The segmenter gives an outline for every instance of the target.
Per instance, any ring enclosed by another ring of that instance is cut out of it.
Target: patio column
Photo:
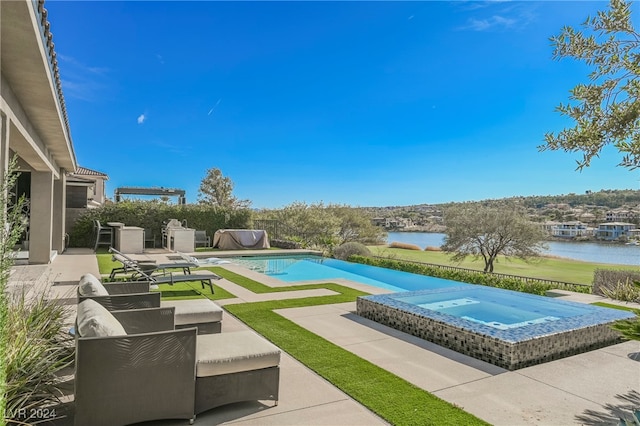
[[[9,161],[9,125],[7,115],[1,112],[0,113],[0,178],[4,176],[8,167]]]
[[[52,172],[37,172],[35,171],[31,173],[31,199],[29,247],[29,264],[45,264],[50,262],[52,245],[53,219],[53,205],[54,181]]]
[[[54,181],[53,192],[53,220],[52,243],[52,248],[59,253],[63,252],[65,248],[65,241],[64,237],[66,231],[65,227],[66,213],[66,174],[64,170],[61,170],[59,174],[60,178]]]

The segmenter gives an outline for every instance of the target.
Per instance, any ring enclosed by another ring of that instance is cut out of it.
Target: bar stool
[[[96,234],[96,238],[94,248],[96,252],[99,245],[105,245],[109,247],[113,246],[113,228],[109,226],[102,226],[98,220],[94,220],[94,230]]]

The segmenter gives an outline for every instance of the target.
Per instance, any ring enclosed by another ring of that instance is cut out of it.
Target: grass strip
[[[211,268],[225,278],[254,292],[286,291],[315,288],[324,288],[334,291],[336,295],[274,301],[226,305],[225,309],[331,383],[387,421],[396,425],[486,425],[487,423],[395,375],[303,328],[272,311],[279,309],[291,308],[351,302],[364,293],[341,285],[331,283],[312,285],[303,285],[272,288],[222,268]]]
[[[162,294],[162,299],[169,300],[180,300],[195,299],[205,297],[214,300],[218,300],[235,298],[236,296],[224,289],[214,284],[214,293],[212,294],[207,286],[203,291],[200,281],[187,282],[177,283],[173,285],[169,284],[162,284],[158,286]]]
[[[620,310],[625,311],[627,311],[638,314],[640,313],[640,310],[637,308],[624,306],[613,304],[602,302],[595,302],[590,304],[593,305],[603,307]]]
[[[271,287],[263,284],[221,267],[209,267],[207,268],[203,268],[215,273],[230,281],[258,294],[292,291],[325,288],[329,289],[326,284],[313,284],[293,285],[281,287]],[[352,290],[346,287],[339,286],[343,289]],[[361,293],[357,295],[362,295],[367,293]]]

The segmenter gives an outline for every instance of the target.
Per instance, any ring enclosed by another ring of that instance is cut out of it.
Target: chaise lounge
[[[166,307],[175,307],[175,328],[197,327],[199,334],[220,333],[223,309],[207,298],[172,301],[161,301],[161,293],[156,291],[151,292],[149,282],[142,281],[128,282],[102,283],[92,274],[84,274],[79,281],[77,293],[79,303],[87,299],[92,299],[99,303],[110,311]]]
[[[161,419],[188,419],[193,422],[195,415],[216,407],[235,402],[255,400],[273,400],[277,404],[279,393],[279,373],[280,349],[252,331],[245,331],[197,336],[195,328],[174,330],[174,308],[156,308],[110,312],[94,300],[88,299],[79,303],[76,321],[75,425],[115,426]]]
[[[191,268],[196,268],[199,266],[197,262],[194,262],[189,259],[185,259],[177,262],[159,263],[159,264],[154,260],[136,260],[119,251],[112,247],[110,247],[108,252],[112,253],[112,260],[122,263],[122,267],[113,268],[110,274],[110,279],[114,279],[117,274],[128,274],[136,272],[134,265],[148,273],[152,273],[158,271],[165,273],[167,269],[182,269],[184,274],[191,274]]]
[[[166,272],[162,274],[153,274],[152,272],[146,271],[139,265],[128,265],[134,271],[133,280],[142,281],[148,281],[152,285],[167,284],[174,285],[175,283],[195,281],[200,281],[200,282],[204,290],[206,284],[209,287],[213,295],[214,291],[212,280],[219,280],[223,278],[218,275],[208,270],[200,270],[196,273],[182,274],[175,274],[171,272]]]

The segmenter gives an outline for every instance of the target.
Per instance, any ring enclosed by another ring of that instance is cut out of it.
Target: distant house
[[[587,225],[579,221],[571,221],[555,224],[557,225],[552,226],[551,231],[552,236],[556,237],[567,238],[573,238],[580,237],[593,236],[593,229],[587,227]]]
[[[397,217],[393,218],[384,218],[378,217],[372,219],[372,223],[377,226],[381,226],[388,230],[392,230],[405,229],[403,228],[414,226],[413,220],[406,218],[401,218]]]
[[[66,181],[67,187],[66,208],[96,208],[101,206],[106,202],[105,187],[105,181],[109,179],[106,174],[83,167],[78,167],[76,171],[68,174]]]
[[[596,217],[594,214],[587,212],[580,214],[578,217],[581,222],[589,223],[593,223],[596,219]]]
[[[560,224],[560,222],[554,221],[546,221],[542,223],[541,224],[542,230],[551,235],[553,234],[553,229]]]
[[[616,209],[605,212],[605,220],[608,222],[615,222],[626,221],[634,219],[635,215],[633,211],[625,209]]]
[[[601,223],[598,228],[596,232],[596,237],[599,239],[611,241],[617,240],[623,237],[628,238],[632,236],[632,230],[636,228],[636,224],[621,222],[608,222],[606,223]]]
[[[386,222],[386,219],[382,217],[376,217],[371,219],[373,225],[375,226],[379,226],[384,227]]]

